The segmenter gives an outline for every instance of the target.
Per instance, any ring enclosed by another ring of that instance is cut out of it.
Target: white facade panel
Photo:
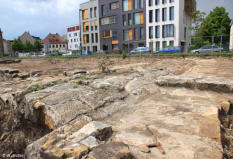
[[[181,46],[181,42],[185,43],[184,51],[186,51],[187,47],[190,43],[190,33],[189,29],[191,25],[191,20],[189,16],[185,13],[184,8],[185,4],[184,0],[173,0],[175,1],[166,0],[166,4],[162,4],[163,0],[159,0],[159,4],[154,3],[157,0],[150,0],[153,2],[153,6],[149,6],[149,0],[146,0],[146,4],[147,8],[146,13],[146,22],[147,36],[146,34],[147,47],[151,47],[153,42],[153,50],[155,51],[163,48],[163,43],[165,43],[166,41],[167,46],[171,44],[175,46]],[[166,25],[171,25],[167,27],[172,29],[174,25],[174,36],[167,37],[163,37],[163,26],[165,26]],[[174,20],[170,20],[170,7],[174,7]],[[156,39],[156,34],[155,30],[156,30],[155,26],[160,26],[160,37]],[[167,20],[163,21],[163,8],[167,8]],[[155,15],[156,9],[159,9],[160,14],[159,19],[161,19],[157,22],[155,21],[156,13]],[[149,38],[149,28],[153,26],[153,38]],[[151,10],[153,11],[153,15],[152,22],[150,22],[150,16],[149,14]],[[159,43],[159,49],[157,46],[156,48],[156,43]],[[186,31],[186,36],[185,34]]]

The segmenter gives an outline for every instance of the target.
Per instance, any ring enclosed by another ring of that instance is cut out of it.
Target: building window
[[[143,9],[141,8],[143,8],[143,4],[144,0],[139,0],[139,8]]]
[[[83,20],[88,19],[88,9],[84,10],[82,10],[82,18]]]
[[[140,30],[140,39],[142,39],[140,40],[145,39],[145,32],[143,27],[141,27]]]
[[[159,5],[160,1],[161,0],[155,0],[155,5]]]
[[[119,2],[115,2],[110,4],[110,9],[113,10],[120,8],[119,7]]]
[[[83,38],[84,44],[88,44],[89,42],[89,34],[85,34],[84,36],[83,34]]]
[[[149,48],[153,53],[153,42],[149,42]]]
[[[98,20],[95,20],[95,30],[99,29],[98,28]]]
[[[153,21],[153,10],[149,10],[149,23],[152,23]]]
[[[172,7],[170,7],[170,15],[169,13],[170,20],[174,20],[174,6]]]
[[[134,30],[134,38],[135,40],[139,40],[139,30],[140,29],[136,28]]]
[[[101,8],[101,12],[102,16],[105,16],[106,14],[107,9],[105,5],[102,5]]]
[[[123,11],[127,11],[132,10],[132,0],[123,0]]]
[[[94,7],[94,17],[97,17],[97,7]]]
[[[156,43],[156,51],[159,51],[160,49],[160,42],[158,40]]]
[[[76,39],[74,39],[74,42],[76,42]]]
[[[153,26],[150,26],[149,29],[149,39],[153,39]]]
[[[143,12],[139,12],[141,13],[134,13],[134,23],[135,25],[139,24],[143,24],[144,18]]]
[[[155,27],[155,31],[156,33],[155,32],[156,38],[160,38],[160,26],[157,26]]]
[[[127,15],[123,15],[122,20],[123,18],[123,26],[126,26],[127,25],[126,16]]]
[[[163,41],[162,44],[163,49],[164,48],[167,47],[167,41]]]
[[[103,33],[103,38],[111,38],[112,36],[112,30],[104,30]]]
[[[158,22],[160,21],[160,9],[156,9],[155,12],[156,16],[155,14],[155,21]]]
[[[113,30],[112,33],[112,40],[114,41],[118,40],[118,35],[116,34],[118,34],[117,30]]]
[[[110,17],[106,17],[101,19],[101,25],[114,24],[118,21],[117,20],[116,16],[112,16]]]
[[[71,34],[69,34],[69,37],[71,37]]]
[[[134,9],[138,9],[138,0],[134,0]]]
[[[167,8],[163,8],[162,11],[162,20],[165,21],[167,20]]]
[[[65,48],[65,44],[63,44],[63,48]]]
[[[93,16],[93,10],[94,9],[90,8],[90,18],[94,17]]]
[[[94,34],[91,34],[91,40],[93,44],[94,42]]]
[[[149,6],[153,6],[153,0],[149,0]]]
[[[163,32],[163,38],[170,37],[174,37],[174,24],[170,24],[168,25],[163,25],[163,29],[162,34]]]
[[[128,25],[132,25],[132,14],[128,14]]]
[[[170,3],[174,2],[174,0],[170,0]]]
[[[95,40],[97,44],[98,42],[98,33],[95,33]]]
[[[169,46],[174,46],[174,41],[170,41],[169,44]]]
[[[129,40],[129,30],[123,30],[123,37],[124,39],[122,40],[127,41]]]
[[[91,21],[91,31],[95,30],[94,29],[94,21]]]
[[[162,4],[166,4],[167,2],[167,0],[162,0]]]
[[[83,25],[83,32],[88,32],[89,30],[89,22],[84,22]]]
[[[77,36],[77,33],[74,33],[74,36]]]

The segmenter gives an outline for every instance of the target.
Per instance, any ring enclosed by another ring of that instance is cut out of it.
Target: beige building
[[[11,42],[7,40],[3,40],[4,56],[5,55],[11,55],[12,54],[11,43]]]
[[[233,19],[231,23],[230,25],[231,25],[230,38],[230,49],[229,47],[230,51],[233,51]]]
[[[52,34],[50,33],[43,41],[42,39],[43,48],[43,52],[47,53],[52,52],[57,52],[55,51],[62,52],[66,52],[67,50],[67,45],[66,43],[58,33],[54,34]]]
[[[26,41],[28,41],[32,44],[35,44],[33,43],[37,40],[40,41],[40,39],[41,38],[30,35],[30,33],[28,32],[24,32],[23,35],[22,35],[19,37],[23,44],[24,43],[25,45]]]

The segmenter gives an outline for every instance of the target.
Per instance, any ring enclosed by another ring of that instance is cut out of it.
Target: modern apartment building
[[[80,4],[80,10],[79,14],[80,18],[81,34],[82,51],[88,51],[95,52],[98,50],[100,50],[100,45],[99,22],[99,17],[98,0],[89,0],[88,2]]]
[[[67,28],[67,36],[68,46],[68,50],[69,50],[73,52],[79,52],[81,49],[81,45],[80,30],[80,26],[78,25],[74,26],[71,26]]]
[[[99,0],[99,4],[100,26],[100,46],[101,50],[108,52],[120,52],[124,50],[128,52],[135,48],[142,46],[146,46],[146,25],[145,21],[146,17],[146,4],[145,0]]]
[[[187,48],[191,41],[189,37],[191,33],[189,28],[191,25],[191,19],[190,15],[196,8],[196,0],[146,0],[146,20],[147,40],[146,38],[147,43],[147,47],[154,51],[159,50],[167,46],[180,46],[185,52]]]

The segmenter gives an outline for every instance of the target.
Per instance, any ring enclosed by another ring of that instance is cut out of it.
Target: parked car
[[[93,53],[89,51],[84,51],[78,54],[79,55],[81,56],[81,55],[85,56],[90,55]]]
[[[139,47],[137,48],[136,48],[131,51],[130,50],[130,54],[143,53],[149,53],[152,51],[147,47]]]
[[[181,47],[166,47],[158,51],[155,52],[157,53],[176,53],[181,52]]]
[[[98,54],[104,54],[106,52],[102,50],[99,50],[95,53]]]
[[[72,51],[67,51],[69,52],[65,52],[62,56],[72,56],[72,54],[73,56]]]
[[[200,48],[201,49],[192,50],[191,53],[198,53],[213,52],[221,52],[222,50],[223,49],[219,47],[214,45],[207,45]]]
[[[53,52],[49,55],[52,56],[59,56],[59,53],[57,52]]]

